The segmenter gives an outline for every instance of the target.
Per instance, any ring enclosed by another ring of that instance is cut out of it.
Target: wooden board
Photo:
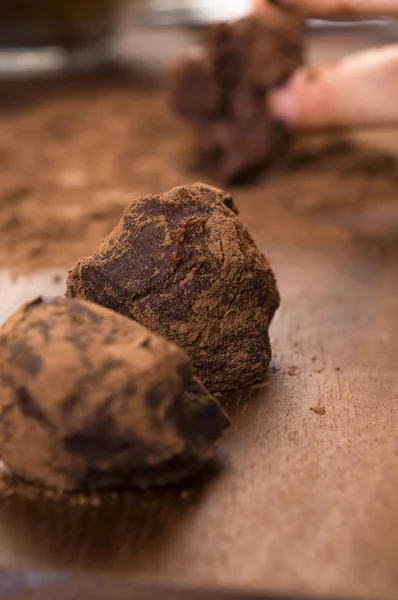
[[[15,495],[0,502],[0,566],[5,569],[65,571],[70,574],[54,579],[67,598],[105,598],[111,584],[92,579],[97,573],[160,584],[264,593],[271,591],[299,594],[329,594],[367,598],[395,598],[398,594],[398,199],[381,205],[374,202],[361,212],[330,206],[304,219],[292,209],[289,219],[267,209],[276,179],[258,195],[247,198],[243,189],[236,192],[243,219],[248,223],[259,246],[267,254],[277,274],[283,302],[272,327],[274,362],[265,387],[229,395],[223,400],[235,423],[219,445],[216,465],[195,482],[170,489],[110,497],[100,503],[75,505],[66,500],[36,501]],[[62,293],[63,282],[54,283],[51,271],[15,278],[3,272],[0,279],[1,319],[37,293]],[[26,580],[0,576],[0,597],[27,597]],[[120,598],[157,598],[154,590],[146,593],[117,579]],[[377,131],[371,140],[396,152],[396,144]],[[33,574],[43,597],[54,597],[44,578]],[[341,185],[337,175],[329,185]]]
[[[65,600],[122,600],[289,600],[291,597],[272,594],[240,593],[232,590],[200,589],[143,584],[127,578],[106,577],[102,576],[72,573],[62,573],[15,572],[5,574],[0,577],[0,599],[5,600]],[[308,600],[304,598],[296,596],[294,600]]]
[[[358,226],[356,243],[291,249],[276,245],[266,248],[278,276],[283,302],[272,329],[275,372],[270,374],[267,387],[233,395],[225,403],[235,423],[220,445],[218,455],[219,468],[196,483],[165,491],[129,494],[97,506],[72,506],[67,502],[41,502],[12,497],[2,503],[0,515],[0,566],[21,569],[75,569],[127,575],[159,582],[249,589],[338,594],[370,598],[395,597],[398,589],[398,413],[398,228],[387,227],[391,216],[384,223],[385,230],[368,235]],[[8,285],[29,297],[49,286],[46,279],[32,278]],[[398,202],[393,216],[398,217]]]

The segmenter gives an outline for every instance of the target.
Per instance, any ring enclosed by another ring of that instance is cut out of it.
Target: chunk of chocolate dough
[[[0,329],[0,455],[5,464],[16,474],[27,480],[62,490],[78,490],[136,486],[161,485],[179,480],[194,473],[203,466],[212,453],[214,443],[228,424],[228,419],[220,405],[193,376],[190,360],[184,352],[173,344],[153,334],[140,325],[102,307],[84,302],[61,298],[45,300],[39,298],[22,307]]]
[[[112,309],[141,323],[149,329],[166,337],[184,349],[192,359],[199,377],[212,392],[246,387],[263,380],[271,355],[268,328],[279,304],[279,296],[274,276],[269,264],[257,247],[237,215],[231,196],[223,191],[198,183],[193,185],[178,187],[164,194],[147,196],[136,200],[126,209],[123,217],[114,230],[90,256],[80,259],[70,272],[67,281],[67,296],[92,301]]]
[[[290,136],[284,126],[273,118],[268,111],[266,95],[273,88],[283,83],[303,61],[302,24],[295,17],[287,15],[273,22],[265,16],[250,17],[234,23],[220,24],[210,28],[205,33],[202,45],[193,50],[192,54],[171,68],[168,82],[171,107],[173,111],[192,126],[196,141],[196,167],[208,173],[224,183],[244,180],[256,175],[284,151]]]

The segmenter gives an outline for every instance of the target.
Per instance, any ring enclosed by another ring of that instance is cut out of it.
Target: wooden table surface
[[[197,482],[169,490],[130,494],[92,506],[72,506],[67,500],[38,502],[14,496],[2,502],[0,517],[0,564],[5,568],[32,569],[76,569],[134,576],[150,581],[268,591],[322,593],[370,598],[397,597],[398,590],[398,372],[398,228],[370,239],[358,235],[358,245],[297,250],[293,253],[283,247],[266,248],[277,273],[283,301],[272,329],[275,373],[270,373],[268,387],[232,395],[224,400],[235,424],[220,443],[218,454],[219,467]],[[38,277],[29,289],[29,294],[44,287]],[[398,223],[398,202],[394,213]]]
[[[356,216],[341,209],[321,213],[313,222],[314,231],[334,222],[351,235],[307,244],[269,243],[261,223],[261,206],[241,203],[242,218],[253,225],[253,233],[260,248],[266,252],[277,274],[283,303],[272,326],[274,361],[266,387],[233,394],[223,400],[235,423],[219,444],[216,465],[195,482],[168,489],[106,497],[101,503],[75,505],[68,500],[33,500],[16,495],[2,500],[0,514],[0,566],[4,569],[28,570],[43,587],[49,582],[36,573],[49,570],[67,572],[53,581],[67,598],[117,598],[115,594],[106,595],[109,585],[90,578],[98,573],[154,583],[199,588],[226,588],[247,593],[270,592],[383,599],[398,597],[398,202],[371,208]],[[0,278],[1,319],[36,293],[62,293],[63,283],[54,284],[50,271],[16,279],[3,272]],[[0,576],[0,598],[30,597],[22,577]],[[120,578],[120,598],[170,598],[127,586]],[[40,588],[43,598],[55,597],[52,588]],[[87,591],[85,576],[91,581],[91,592]]]
[[[308,598],[273,594],[242,593],[232,590],[208,589],[156,585],[140,583],[128,578],[114,577],[76,573],[47,572],[41,573],[30,571],[23,572],[11,572],[0,576],[0,599],[5,600],[75,600],[218,600],[308,600]],[[314,596],[312,600],[317,600]]]

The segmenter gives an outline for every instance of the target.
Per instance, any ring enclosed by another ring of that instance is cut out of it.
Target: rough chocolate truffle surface
[[[303,61],[302,28],[296,18],[290,17],[273,21],[263,16],[253,16],[234,23],[216,25],[206,31],[201,46],[193,50],[192,54],[170,69],[169,83],[171,108],[192,126],[196,141],[196,162],[198,168],[225,182],[247,179],[257,174],[283,152],[289,138],[287,130],[271,116],[267,108],[266,94],[274,87],[284,82]]]
[[[232,197],[223,191],[199,183],[174,189],[164,194],[147,196],[136,200],[126,209],[123,217],[114,230],[90,256],[80,259],[69,273],[67,284],[67,296],[97,302],[139,322],[149,329],[166,337],[184,349],[192,359],[199,377],[212,392],[246,387],[263,379],[271,358],[271,352],[268,329],[279,303],[279,296],[274,276],[269,263],[259,250],[236,213]]]
[[[0,329],[0,457],[13,472],[27,480],[61,490],[77,490],[166,484],[190,475],[202,467],[211,454],[214,444],[229,421],[220,405],[193,376],[190,360],[181,349],[148,331],[140,325],[100,306],[62,298],[46,300],[39,298],[19,309]]]

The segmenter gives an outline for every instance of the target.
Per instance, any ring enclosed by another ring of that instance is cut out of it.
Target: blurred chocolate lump
[[[302,24],[292,15],[273,20],[265,15],[249,17],[233,23],[221,23],[204,31],[203,42],[199,47],[192,49],[192,54],[171,69],[169,78],[170,100],[173,111],[192,126],[196,139],[196,167],[224,182],[244,180],[256,175],[283,151],[289,138],[288,133],[282,124],[274,120],[267,110],[267,92],[286,81],[303,60]]]

